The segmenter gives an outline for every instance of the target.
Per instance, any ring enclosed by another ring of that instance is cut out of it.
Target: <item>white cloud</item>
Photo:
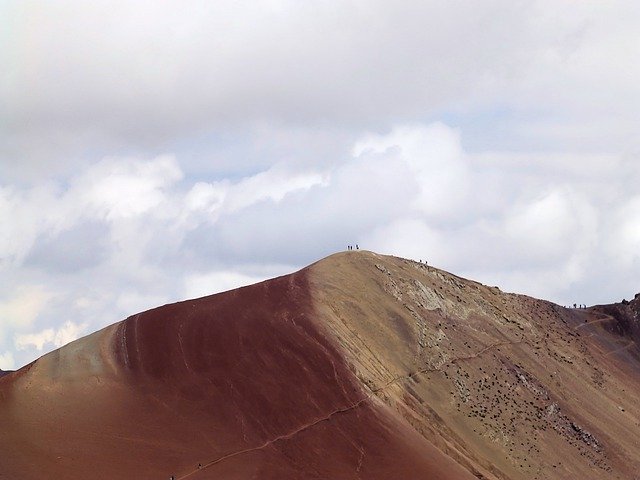
[[[635,196],[624,202],[616,211],[610,213],[614,218],[613,230],[607,234],[607,252],[612,260],[619,266],[623,268],[637,268],[640,263],[640,196]]]
[[[166,200],[165,191],[184,176],[175,158],[168,156],[161,156],[149,161],[141,161],[135,158],[127,159],[106,159],[94,165],[79,176],[75,177],[72,187],[68,190],[66,201],[72,203],[80,203],[85,210],[85,215],[89,212],[97,216],[103,216],[108,220],[124,219],[144,214],[159,207]]]
[[[119,294],[116,298],[112,300],[115,311],[121,312],[122,316],[128,316],[134,313],[148,310],[167,302],[167,298],[157,294],[143,294],[138,292],[126,291]]]
[[[0,315],[0,351],[13,351],[8,341],[18,335],[37,335],[25,350],[12,352],[17,365],[29,360],[36,347],[53,348],[63,318],[76,318],[91,331],[140,309],[279,273],[264,265],[301,266],[351,243],[428,260],[453,271],[559,301],[603,301],[625,295],[639,282],[637,186],[640,182],[638,122],[639,31],[640,7],[634,1],[592,2],[441,2],[435,1],[307,2],[165,1],[152,3],[11,0],[0,3],[0,14],[10,28],[0,30],[0,124]],[[18,285],[45,285],[56,292],[44,300],[21,295]]]
[[[0,185],[0,219],[6,219],[0,232],[0,267],[15,262],[20,263],[41,233],[46,230],[55,229],[60,219],[60,213],[53,208],[56,198],[55,188],[46,184],[29,189],[24,190],[11,186]]]
[[[327,180],[322,175],[315,173],[303,173],[289,172],[277,166],[266,171],[244,179],[228,189],[224,204],[225,210],[230,213],[235,212],[261,201],[268,200],[277,202],[283,199],[286,195],[296,191],[307,190],[316,185],[327,185]]]
[[[226,192],[229,187],[229,182],[223,181],[214,183],[197,182],[189,191],[185,198],[185,205],[189,211],[201,211],[209,215],[215,214],[222,206]]]
[[[60,347],[68,343],[77,339],[85,332],[88,325],[87,323],[75,323],[71,321],[66,321],[61,327],[56,330],[55,335],[53,339],[53,343],[55,347]]]
[[[205,213],[210,220],[216,220],[221,214],[232,214],[260,202],[266,201],[279,202],[288,194],[295,192],[308,190],[314,186],[327,184],[327,179],[321,173],[288,171],[283,165],[278,164],[267,170],[244,178],[236,182],[231,182],[227,180],[211,183],[198,182],[190,190],[184,200],[188,211]]]
[[[638,178],[635,168],[620,156],[596,154],[588,155],[561,153],[531,153],[526,156],[504,152],[470,155],[461,148],[460,141],[440,124],[436,129],[445,131],[439,141],[454,143],[448,148],[438,148],[439,142],[429,143],[434,127],[416,125],[395,128],[389,135],[366,136],[364,141],[357,144],[356,151],[379,150],[392,165],[405,165],[421,155],[408,156],[401,152],[410,151],[413,145],[422,145],[417,151],[427,158],[433,153],[442,161],[440,169],[460,172],[466,190],[459,195],[467,204],[455,206],[450,192],[457,192],[455,179],[459,175],[452,175],[449,182],[436,176],[435,183],[446,186],[441,190],[434,188],[429,178],[417,176],[421,190],[417,198],[422,198],[427,189],[435,210],[422,209],[420,203],[411,202],[390,221],[381,220],[377,227],[359,237],[360,243],[381,251],[428,261],[451,271],[517,291],[565,303],[587,302],[585,297],[590,296],[592,302],[602,302],[622,291],[628,292],[640,278],[633,268],[640,263],[637,253],[640,240],[636,226],[640,221],[637,199],[628,199],[629,178]],[[601,279],[606,277],[617,277],[604,287]],[[618,262],[617,271],[611,269],[610,258]]]
[[[53,328],[48,328],[38,332],[29,334],[18,334],[15,338],[14,343],[17,350],[25,350],[32,347],[39,351],[42,351],[45,345],[50,343],[52,344],[55,338],[55,332]]]
[[[527,199],[512,207],[506,212],[504,228],[505,240],[516,243],[525,258],[533,256],[538,264],[560,264],[580,249],[576,248],[593,237],[597,220],[592,208],[587,199],[581,198],[569,191],[553,190],[531,199]]]
[[[0,370],[11,370],[15,368],[15,362],[14,357],[12,352],[8,351],[5,352],[1,354],[0,355]]]
[[[253,284],[270,278],[270,276],[264,276],[248,275],[232,271],[216,271],[208,273],[188,275],[184,280],[184,291],[183,295],[185,299],[197,298]]]
[[[34,348],[40,352],[48,345],[58,348],[78,338],[86,329],[88,325],[86,322],[81,323],[77,323],[67,320],[63,325],[56,329],[52,328],[47,328],[35,333],[23,334],[16,334],[14,341],[15,348],[19,351]]]
[[[22,329],[30,326],[41,313],[53,296],[53,294],[40,285],[23,285],[11,290],[6,300],[0,302],[0,324],[6,328],[13,328]]]
[[[168,155],[145,161],[134,158],[115,158],[105,159],[71,177],[66,190],[52,183],[23,189],[0,185],[0,219],[10,219],[0,233],[0,267],[9,264],[21,264],[39,237],[53,237],[76,226],[81,222],[89,220],[98,221],[121,222],[136,216],[151,214],[161,218],[173,215],[171,199],[165,194],[183,175],[175,159]]]
[[[64,183],[48,185],[49,196],[31,195],[32,188],[11,186],[11,198],[20,198],[19,207],[34,213],[20,227],[35,233],[31,244],[40,249],[36,261],[23,265],[17,259],[0,274],[56,284],[55,295],[41,288],[5,290],[0,312],[4,315],[3,333],[16,341],[12,347],[0,344],[19,364],[86,333],[139,311],[172,301],[210,294],[252,283],[293,270],[349,244],[421,260],[488,283],[566,303],[607,300],[611,295],[630,296],[626,289],[640,279],[634,271],[639,201],[623,193],[639,174],[630,158],[597,154],[587,157],[584,169],[574,166],[581,155],[565,153],[513,155],[503,152],[470,155],[463,147],[463,132],[440,123],[395,126],[386,133],[365,134],[355,140],[341,161],[330,163],[325,169],[296,169],[283,163],[240,177],[203,181],[184,178],[179,160],[168,156],[144,160],[132,157],[106,159],[75,174]],[[105,241],[99,262],[65,260],[74,250],[97,236]],[[602,288],[598,287],[604,275],[617,277]],[[32,247],[23,247],[22,256],[33,260]],[[59,319],[71,315],[80,320],[61,324]],[[54,247],[60,241],[73,243],[67,248]],[[56,211],[52,221],[44,217]],[[11,224],[9,212],[3,220]]]
[[[407,218],[396,220],[386,225],[377,228],[360,241],[366,244],[367,248],[376,251],[393,252],[412,259],[440,265],[446,258],[447,253],[441,233],[431,227],[423,220],[415,218]]]
[[[395,127],[390,133],[383,135],[368,135],[356,143],[353,152],[357,156],[363,153],[371,152],[380,154],[389,153],[396,161],[400,161],[413,172],[415,180],[420,184],[420,191],[412,205],[433,219],[454,219],[460,210],[468,208],[469,172],[464,160],[458,132],[441,123],[435,123],[428,125],[417,124]]]

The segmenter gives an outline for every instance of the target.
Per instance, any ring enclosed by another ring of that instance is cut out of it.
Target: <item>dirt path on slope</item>
[[[411,378],[416,375],[442,371],[443,367],[462,361],[474,359],[497,347],[527,343],[524,337],[519,340],[493,343],[470,355],[457,357],[446,362],[439,367],[435,368],[424,368],[399,376],[395,377],[383,385],[372,390],[364,397],[350,405],[335,410],[322,417],[303,425],[292,431],[269,440],[257,446],[241,450],[224,455],[208,462],[180,476],[175,476],[175,480],[180,480],[185,479],[203,470],[214,466],[226,460],[245,454],[263,449],[280,441],[290,439],[302,432],[328,420],[337,415],[343,414],[352,411],[371,399],[378,394],[403,381]]]
[[[628,344],[616,349],[610,351],[604,354],[605,357],[607,357],[618,352],[626,350],[632,346],[636,344],[636,342],[634,341],[629,341],[629,343]]]
[[[574,327],[574,330],[577,330],[583,327],[594,324],[609,321],[615,321],[614,317],[610,315],[602,313],[598,314],[602,316],[601,317],[578,325]]]

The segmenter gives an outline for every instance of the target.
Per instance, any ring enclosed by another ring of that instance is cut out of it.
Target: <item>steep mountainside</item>
[[[544,479],[553,478],[634,479],[640,469],[640,394],[639,302],[574,310],[482,285],[416,262],[357,250],[333,255],[294,274],[225,293],[160,307],[134,316],[66,346],[0,379],[0,479],[182,478],[199,479]]]
[[[636,342],[638,330],[638,299],[626,305],[580,309],[567,309],[525,296],[509,294],[412,261],[366,254],[359,256],[337,256],[313,266],[312,283],[317,309],[323,312],[323,321],[334,333],[362,382],[440,449],[479,478],[631,478],[640,471],[640,411],[636,401],[640,388],[640,351]]]

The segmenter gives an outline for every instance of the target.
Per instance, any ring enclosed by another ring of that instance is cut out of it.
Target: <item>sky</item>
[[[633,1],[506,1],[251,0],[59,1],[4,0],[0,10],[0,369],[15,369],[68,342],[150,307],[222,291],[290,272],[356,243],[363,249],[425,261],[456,274],[565,305],[612,303],[640,292],[640,5]]]

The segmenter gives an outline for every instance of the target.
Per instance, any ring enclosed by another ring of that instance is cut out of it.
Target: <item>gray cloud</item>
[[[594,303],[632,296],[638,282],[640,232],[638,109],[639,6],[631,2],[395,2],[166,2],[145,5],[128,2],[2,2],[0,16],[10,19],[0,38],[0,236],[0,368],[22,364],[55,345],[157,304],[227,288],[294,270],[349,243],[422,260],[486,282],[565,303]]]
[[[11,260],[0,273],[5,278],[15,278],[0,291],[0,313],[9,323],[5,333],[3,358],[27,359],[75,332],[94,330],[134,312],[192,294],[200,295],[295,269],[351,244],[419,259],[486,282],[565,303],[605,301],[620,295],[630,296],[638,281],[640,200],[627,190],[640,173],[635,163],[619,156],[542,154],[520,157],[502,153],[469,154],[462,146],[463,133],[439,123],[400,125],[384,134],[364,134],[336,161],[329,162],[322,168],[292,168],[285,162],[240,178],[220,178],[207,182],[185,179],[180,161],[168,155],[146,160],[131,157],[105,159],[69,177],[63,184],[6,189],[0,207],[6,217],[16,207],[30,214],[20,222],[9,222],[2,253]],[[10,241],[17,237],[29,239],[24,243]],[[610,277],[603,288],[602,274]]]
[[[44,166],[63,175],[86,161],[86,151],[99,155],[122,151],[157,154],[179,145],[189,151],[188,142],[200,140],[200,158],[217,152],[221,136],[261,130],[261,125],[281,124],[286,128],[338,126],[344,130],[385,129],[392,123],[413,121],[444,113],[460,117],[461,112],[475,112],[484,117],[498,106],[511,115],[506,134],[537,145],[543,139],[557,146],[582,146],[586,141],[602,148],[638,149],[634,126],[638,104],[636,92],[638,7],[629,2],[560,5],[555,2],[369,2],[365,5],[357,2],[194,2],[157,2],[151,9],[125,2],[4,2],[2,15],[13,20],[0,44],[0,61],[8,67],[0,77],[3,133],[0,163],[3,175],[37,176]],[[255,166],[261,159],[234,155],[232,162]],[[225,163],[219,154],[208,163]]]
[[[105,224],[91,221],[76,226],[69,230],[63,231],[51,238],[46,238],[36,243],[23,262],[26,267],[41,269],[52,274],[74,273],[97,266],[106,259],[108,246],[107,242],[108,228]]]

